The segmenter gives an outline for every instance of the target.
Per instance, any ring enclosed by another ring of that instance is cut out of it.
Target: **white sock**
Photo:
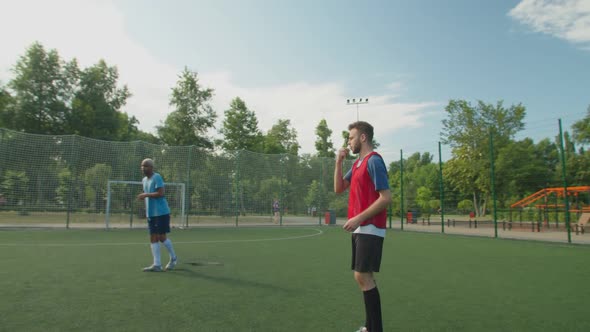
[[[157,266],[161,266],[160,253],[160,245],[157,241],[156,243],[151,243],[151,249],[153,257],[153,264]]]
[[[176,255],[174,250],[173,247],[171,240],[168,237],[163,243],[164,245],[167,249],[171,259],[175,260],[176,259]]]

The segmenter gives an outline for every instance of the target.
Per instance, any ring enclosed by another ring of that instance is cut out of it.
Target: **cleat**
[[[161,272],[163,271],[161,267],[161,266],[156,265],[153,265],[143,268],[143,272]]]
[[[177,263],[177,257],[174,257],[176,258],[170,260],[166,266],[165,269],[168,270],[173,270],[175,267]]]

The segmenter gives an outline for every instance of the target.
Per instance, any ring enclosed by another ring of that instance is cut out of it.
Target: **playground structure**
[[[584,227],[590,220],[590,203],[583,203],[580,198],[580,193],[586,193],[590,200],[590,186],[576,186],[564,188],[565,187],[545,188],[540,190],[514,203],[509,207],[512,209],[519,209],[520,211],[538,201],[543,199],[543,203],[534,205],[535,208],[539,210],[539,215],[543,214],[543,223],[547,226],[549,225],[548,220],[549,211],[552,210],[556,215],[556,227],[559,212],[567,212],[576,214],[578,219],[577,223],[570,223],[575,230],[576,234],[585,232]],[[566,193],[568,197],[574,198],[570,202],[568,211],[566,211],[565,204],[559,202],[564,200]],[[553,199],[553,203],[549,202]]]

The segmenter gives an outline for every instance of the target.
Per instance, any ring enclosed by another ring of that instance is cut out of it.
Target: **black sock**
[[[381,308],[380,295],[377,287],[373,288],[373,289],[363,292],[365,303],[365,307],[367,315],[367,328],[369,332],[383,332],[382,321]]]
[[[367,291],[363,291],[363,294],[365,306],[365,313],[366,315],[364,327],[366,327],[368,330],[371,321],[371,317],[369,307],[370,309],[369,298],[367,294]]]

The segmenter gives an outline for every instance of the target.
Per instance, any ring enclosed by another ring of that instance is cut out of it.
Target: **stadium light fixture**
[[[347,99],[347,105],[356,105],[357,115],[357,121],[359,121],[359,104],[367,104],[369,103],[369,99],[367,98],[359,98],[357,102],[356,98],[352,98],[352,103],[350,99]]]

